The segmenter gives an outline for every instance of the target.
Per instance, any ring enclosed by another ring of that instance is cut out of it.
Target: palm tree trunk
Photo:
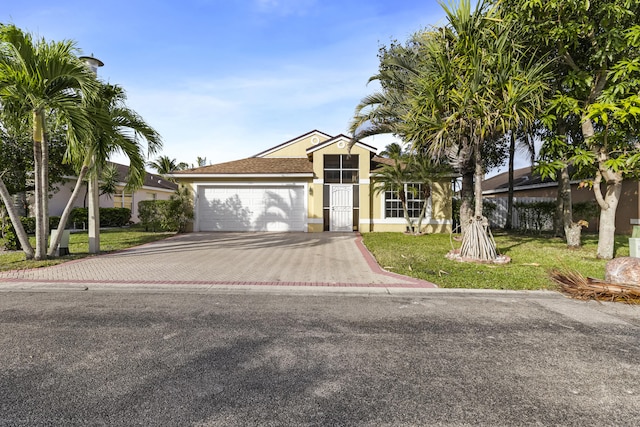
[[[417,224],[415,233],[417,234],[421,233],[422,226],[422,222],[425,217],[429,199],[431,195],[431,188],[428,184],[423,184],[425,187],[422,194],[424,201],[420,214],[420,215],[417,221]]]
[[[508,183],[508,189],[507,208],[506,221],[504,227],[506,230],[510,230],[512,227],[513,205],[514,193],[514,168],[515,148],[516,140],[515,131],[511,131],[510,137],[509,156]]]
[[[19,241],[25,254],[27,260],[34,259],[34,250],[30,243],[19,216],[13,203],[13,201],[5,184],[0,176],[0,195],[7,211]]]
[[[88,166],[84,165],[83,164],[72,193],[62,214],[58,227],[59,231],[51,242],[48,251],[47,255],[51,257],[55,256],[56,251],[61,240],[63,234],[61,231],[65,229],[72,210],[73,206],[79,195],[82,184],[88,170]]]
[[[409,232],[409,233],[413,234],[413,228],[411,220],[408,211],[406,196],[404,192],[404,188],[401,189],[403,190],[399,190],[398,193],[402,205],[404,218],[407,223],[407,228]]]
[[[43,170],[47,165],[44,164],[44,153],[42,152],[44,137],[44,112],[40,110],[33,111],[33,133],[35,198],[36,232],[36,241],[35,254],[34,259],[39,260],[46,259],[47,233],[47,227],[45,223],[47,219],[46,205],[46,201],[48,194],[48,182],[44,182],[43,178],[47,175],[43,174]]]
[[[478,218],[482,217],[483,211],[482,200],[483,202],[482,189],[482,182],[484,174],[484,167],[483,169],[481,150],[482,145],[479,138],[475,145],[475,155],[474,153],[475,161],[474,191],[475,195],[475,203],[474,216]]]
[[[475,180],[474,184],[475,190],[475,208],[474,217],[469,222],[468,229],[464,232],[460,252],[460,256],[464,259],[487,261],[491,261],[497,259],[497,252],[495,242],[489,233],[489,226],[487,218],[483,217],[482,206],[482,189],[481,185],[484,170],[483,169],[482,158],[480,150],[481,146],[481,142],[479,137],[475,147]]]
[[[460,217],[460,225],[462,234],[464,234],[467,226],[469,225],[472,216],[473,194],[473,188],[474,172],[470,168],[462,172],[461,192]]]

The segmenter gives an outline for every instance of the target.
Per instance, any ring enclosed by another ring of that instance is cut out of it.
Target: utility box
[[[58,246],[56,249],[56,256],[62,256],[69,255],[69,250],[70,230],[62,230],[62,237]],[[51,242],[55,239],[59,230],[55,229],[51,231]]]

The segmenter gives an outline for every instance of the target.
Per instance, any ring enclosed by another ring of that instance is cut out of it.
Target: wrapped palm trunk
[[[476,216],[470,219],[463,236],[460,252],[460,256],[465,259],[484,261],[494,261],[498,256],[495,241],[489,229],[488,219],[483,216]]]

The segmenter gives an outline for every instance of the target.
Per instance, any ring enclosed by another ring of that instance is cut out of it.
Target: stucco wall
[[[306,150],[311,147],[327,140],[326,136],[319,133],[313,133],[311,134],[292,142],[263,156],[268,158],[275,157],[307,157]]]
[[[423,219],[423,232],[430,233],[447,233],[451,232],[452,220],[452,200],[453,192],[451,182],[447,179],[433,183],[430,203],[431,207],[427,212],[428,217]],[[373,192],[370,204],[373,214],[372,220],[361,231],[382,232],[402,232],[406,230],[407,224],[404,218],[384,218],[384,192],[377,193]]]

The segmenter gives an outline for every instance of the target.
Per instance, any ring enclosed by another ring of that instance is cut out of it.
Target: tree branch
[[[595,197],[598,204],[602,210],[607,210],[609,207],[602,196],[600,182],[601,184],[602,176],[600,170],[596,171],[596,175],[594,180],[594,184],[593,188]]]

